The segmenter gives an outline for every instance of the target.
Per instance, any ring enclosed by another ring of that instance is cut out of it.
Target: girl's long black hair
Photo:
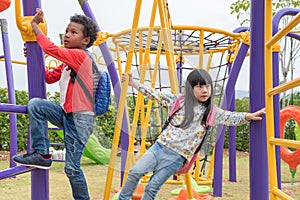
[[[211,76],[210,76],[206,70],[202,69],[196,69],[198,70],[193,70],[188,76],[185,85],[185,95],[184,104],[183,106],[185,110],[185,112],[183,120],[179,126],[181,128],[187,128],[192,121],[194,116],[194,109],[193,109],[195,105],[199,104],[199,102],[195,96],[193,90],[194,86],[199,85],[205,85],[210,84],[211,86],[211,95],[209,99],[205,102],[203,103],[207,108],[202,119],[201,125],[202,124],[206,125],[206,120],[211,109],[213,105],[213,85]]]

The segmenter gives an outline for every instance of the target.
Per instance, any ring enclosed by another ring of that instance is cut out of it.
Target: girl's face
[[[66,29],[64,37],[64,44],[65,48],[74,48],[85,49],[87,45],[89,42],[89,37],[84,37],[83,30],[84,29],[83,25],[78,23],[72,22],[70,22]]]
[[[194,94],[198,101],[202,103],[206,102],[210,97],[211,95],[211,85],[209,84],[205,85],[195,85],[193,89]]]

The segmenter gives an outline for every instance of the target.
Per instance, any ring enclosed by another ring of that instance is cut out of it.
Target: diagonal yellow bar
[[[113,175],[114,171],[114,167],[116,163],[116,159],[121,129],[122,125],[122,121],[124,113],[125,105],[126,101],[126,97],[128,86],[128,79],[126,79],[126,81],[122,84],[122,88],[119,105],[118,108],[118,112],[116,120],[116,125],[114,131],[114,135],[112,147],[111,156],[108,169],[104,194],[104,200],[109,200],[112,183]],[[133,20],[132,27],[132,32],[130,39],[130,46],[127,59],[125,70],[125,74],[128,74],[130,72],[132,63],[134,43],[136,35],[136,28],[137,30],[139,20],[142,2],[142,0],[137,0],[136,3]]]
[[[288,32],[290,32],[293,28],[299,24],[300,20],[300,13],[298,13],[288,24],[275,35],[269,40],[266,44],[267,47],[271,47],[272,46],[277,42],[284,36],[288,34]]]

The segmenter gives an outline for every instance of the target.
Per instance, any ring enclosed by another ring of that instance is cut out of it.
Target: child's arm
[[[65,66],[64,64],[60,64],[60,65],[51,70],[45,69],[45,76],[46,74],[45,79],[46,83],[51,84],[56,82],[60,80],[63,69]]]
[[[46,68],[45,69],[45,79],[46,83],[51,84],[56,82],[59,81],[64,67],[66,66],[63,63],[58,66],[51,70],[50,70]],[[25,58],[26,56],[27,58],[27,49],[25,44],[27,43],[24,43],[24,47],[23,49]]]
[[[36,13],[32,20],[31,19],[31,24],[33,31],[36,36],[40,34],[44,34],[38,25],[39,23],[43,22],[44,15],[43,11],[39,8],[36,8]]]
[[[148,88],[141,84],[133,80],[132,75],[130,72],[127,76],[124,73],[122,76],[122,83],[125,82],[125,81],[127,77],[129,78],[128,83],[129,86],[133,86],[132,87],[140,92],[145,96],[146,96],[151,99],[160,102],[163,106],[168,107],[172,106],[176,99],[178,95],[171,94],[167,94],[162,92],[160,92],[151,88]]]
[[[245,119],[248,121],[253,121],[262,120],[262,119],[261,115],[265,114],[265,108],[264,108],[262,109],[261,109],[253,113],[248,113],[245,115]]]
[[[85,52],[80,49],[71,49],[61,48],[52,43],[46,36],[42,31],[38,25],[39,23],[43,22],[44,15],[43,11],[39,8],[36,8],[36,13],[34,17],[32,18],[31,23],[32,29],[35,35],[36,35],[37,41],[39,45],[43,50],[46,53],[67,65],[72,66],[72,67],[76,72],[79,70],[78,67],[81,67],[82,62],[84,61],[87,56]]]
[[[128,74],[129,80],[128,81],[128,85],[131,86],[137,90],[138,90],[138,88],[139,84],[133,80],[132,74],[130,73]],[[122,83],[126,80],[126,76],[127,75],[123,74],[122,79]]]
[[[239,112],[234,112],[217,108],[216,117],[215,115],[214,125],[223,124],[229,126],[237,126],[252,121],[262,120],[262,119],[261,115],[265,114],[265,108],[262,109],[253,113]]]

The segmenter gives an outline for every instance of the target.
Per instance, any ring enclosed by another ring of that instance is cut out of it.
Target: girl
[[[119,196],[119,200],[127,200],[131,198],[136,187],[143,175],[149,172],[154,172],[145,188],[142,200],[150,200],[154,199],[162,185],[183,166],[184,162],[191,159],[198,145],[202,141],[206,120],[213,105],[213,91],[212,80],[209,74],[204,69],[198,69],[192,71],[187,78],[185,87],[184,102],[180,109],[174,114],[170,122],[160,135],[156,141],[149,149],[135,164],[129,172],[128,176]],[[214,125],[220,124],[224,124],[228,126],[234,126],[243,124],[254,120],[262,120],[261,115],[265,113],[265,108],[253,113],[231,112],[217,108],[214,121]],[[158,93],[139,84],[133,81],[131,73],[129,75],[129,85],[133,87],[148,97],[156,100],[165,106],[172,106],[178,95]],[[122,82],[127,78],[123,75]]]

